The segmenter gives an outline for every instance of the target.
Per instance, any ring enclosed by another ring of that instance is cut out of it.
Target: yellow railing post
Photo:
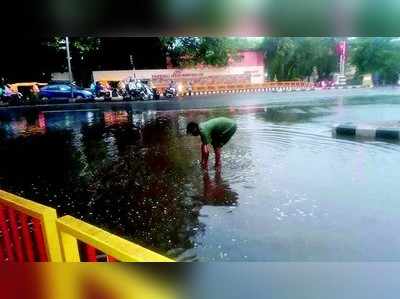
[[[80,262],[80,256],[79,252],[77,239],[71,235],[67,233],[60,230],[60,238],[62,250],[65,262]]]
[[[43,235],[46,247],[49,262],[63,262],[61,251],[59,236],[56,223],[57,217],[55,210],[52,209],[47,211],[43,214],[41,219]]]

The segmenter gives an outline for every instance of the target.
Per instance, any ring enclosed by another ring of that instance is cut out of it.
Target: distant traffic
[[[55,103],[85,102],[118,100],[125,101],[140,101],[159,100],[163,95],[167,98],[173,98],[177,96],[177,89],[175,81],[171,81],[168,87],[162,92],[156,89],[149,80],[139,80],[134,78],[130,78],[125,81],[115,82],[93,82],[89,88],[83,88],[68,80],[56,80],[46,83],[30,82],[7,84],[3,82],[0,86],[0,99],[2,104],[11,106],[20,105],[29,105]]]

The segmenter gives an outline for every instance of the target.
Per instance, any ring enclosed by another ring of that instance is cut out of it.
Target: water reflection
[[[208,170],[203,171],[203,203],[207,205],[220,206],[232,206],[237,205],[238,201],[238,194],[231,190],[228,183],[222,179],[221,173],[221,169],[216,169],[215,172],[214,179],[211,179]]]
[[[329,105],[321,105],[317,107],[315,106],[302,106],[286,108],[285,107],[279,108],[271,108],[267,109],[266,113],[261,113],[257,115],[262,118],[269,122],[278,123],[294,123],[303,123],[308,122],[314,118],[315,118],[332,114],[334,112]]]

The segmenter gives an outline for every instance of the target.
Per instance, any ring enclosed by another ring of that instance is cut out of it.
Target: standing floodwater
[[[59,110],[48,111],[36,110],[3,112],[0,116],[0,187],[28,198],[56,208],[60,214],[70,214],[156,250],[184,260],[312,260],[317,261],[400,260],[400,239],[396,230],[400,225],[398,192],[400,153],[400,144],[393,143],[334,138],[331,134],[331,125],[344,121],[400,121],[400,105],[393,98],[374,98],[339,100],[328,106],[275,108],[262,112],[239,112],[233,109],[177,112],[135,112],[130,105],[104,108],[96,106],[71,111]],[[200,166],[200,140],[186,136],[186,124],[191,121],[200,122],[216,116],[228,116],[237,122],[237,132],[223,150],[222,173],[213,171],[211,160],[209,171],[203,171]]]

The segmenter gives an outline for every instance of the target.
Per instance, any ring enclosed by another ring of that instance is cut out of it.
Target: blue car
[[[49,101],[65,101],[69,102],[94,100],[94,95],[89,91],[79,87],[73,84],[51,84],[44,87],[40,89],[39,96],[41,100],[46,102]]]

